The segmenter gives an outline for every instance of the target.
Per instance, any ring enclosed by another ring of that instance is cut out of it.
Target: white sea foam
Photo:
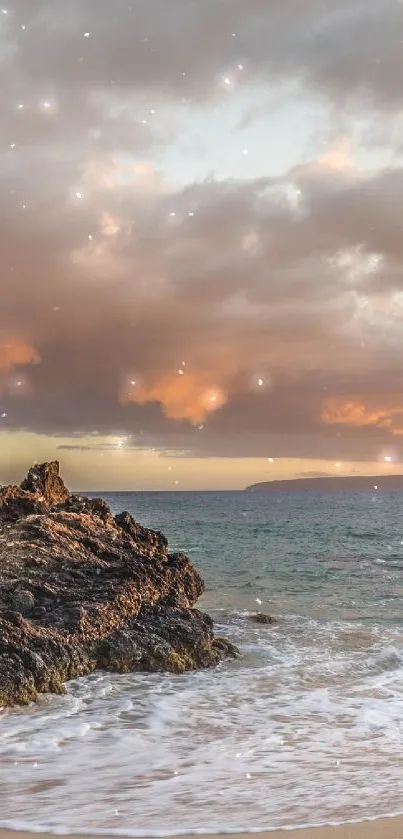
[[[135,839],[146,837],[150,839],[160,839],[169,835],[173,837],[188,836],[189,830],[180,830],[173,831],[159,830],[153,831],[112,829],[106,830],[69,829],[65,827],[53,827],[45,824],[33,826],[26,822],[15,820],[5,821],[0,821],[0,828],[18,832],[29,832],[33,834],[46,833],[58,836],[80,835],[89,836],[106,836],[129,837]],[[265,833],[280,832],[286,833],[297,830],[312,829],[371,823],[382,819],[382,821],[394,819],[403,815],[403,810],[374,816],[369,816],[358,819],[350,819],[342,821],[332,821],[324,823],[315,822],[293,825],[284,825],[280,827],[269,827],[264,829]],[[217,829],[206,826],[200,826],[192,831],[192,835],[204,836],[209,835],[232,835],[248,833],[260,835],[263,831],[260,827],[227,828]]]
[[[226,619],[225,631],[243,645],[244,658],[214,670],[181,677],[97,674],[71,684],[66,697],[46,698],[39,706],[4,714],[0,747],[0,809],[4,826],[67,832],[96,832],[120,835],[156,835],[203,831],[220,832],[329,823],[398,812],[403,793],[401,770],[403,675],[403,636],[398,628],[385,629],[345,623],[324,624],[284,616],[277,625],[267,627],[250,623],[242,613]]]

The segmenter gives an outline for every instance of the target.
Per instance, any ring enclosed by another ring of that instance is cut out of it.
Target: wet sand
[[[346,825],[334,827],[310,828],[299,830],[292,830],[270,831],[257,834],[234,834],[233,839],[403,839],[403,817],[396,817],[383,819],[351,825]],[[45,834],[21,832],[11,832],[0,829],[0,839],[50,839],[54,839],[54,836]],[[81,836],[75,835],[68,839],[88,839],[89,834]],[[201,839],[217,839],[217,835],[211,837],[206,835]],[[181,839],[195,839],[190,835],[181,837]],[[230,833],[225,835],[230,838]]]

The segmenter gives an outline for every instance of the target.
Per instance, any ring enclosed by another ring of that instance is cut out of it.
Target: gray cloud
[[[251,0],[247,5],[241,0],[197,0],[191,4],[183,0],[170,0],[168,16],[164,0],[150,0],[125,4],[117,0],[71,0],[68,7],[60,0],[14,0],[8,17],[11,45],[5,65],[16,87],[25,80],[75,91],[80,101],[100,90],[131,92],[148,90],[179,98],[193,96],[204,99],[218,91],[218,78],[242,60],[245,64],[245,80],[282,80],[288,78],[343,102],[355,96],[378,107],[401,106],[401,77],[402,61],[401,38],[403,11],[397,0],[342,0],[336,6],[313,0],[301,4],[296,0],[275,0],[268,11],[266,0]]]
[[[340,2],[335,9],[320,1],[274,3],[234,0],[173,1],[151,0],[128,5],[110,0],[62,3],[57,0],[16,0],[0,20],[1,104],[5,116],[1,124],[0,245],[2,268],[0,280],[0,409],[2,428],[22,428],[54,434],[126,434],[131,445],[213,456],[286,456],[370,458],[380,445],[400,436],[402,282],[401,167],[360,174],[353,166],[346,147],[332,149],[320,160],[295,167],[282,177],[204,181],[179,189],[148,161],[173,139],[180,106],[219,101],[221,80],[241,61],[245,69],[236,89],[258,84],[292,83],[347,108],[400,109],[402,6],[394,1]],[[151,112],[154,99],[162,106],[156,120]]]
[[[402,382],[399,357],[400,309],[393,296],[400,287],[394,267],[399,257],[399,238],[391,233],[392,212],[403,176],[399,171],[371,178],[331,171],[319,165],[289,173],[288,188],[302,190],[299,202],[288,201],[284,179],[233,183],[209,182],[171,194],[143,183],[143,194],[131,199],[132,187],[97,188],[83,208],[61,202],[53,219],[46,205],[42,213],[19,213],[10,224],[2,224],[3,250],[13,262],[3,279],[1,320],[4,404],[8,405],[5,426],[32,428],[46,433],[110,432],[146,435],[143,443],[202,454],[261,454],[268,450],[268,434],[279,437],[283,455],[347,450],[363,457],[391,432],[375,425],[349,429],[342,423],[343,442],[335,435],[341,430],[320,418],[324,400],[347,397],[388,399],[399,394]],[[40,363],[32,363],[28,348],[40,357]],[[219,405],[205,403],[216,392]],[[381,262],[371,263],[373,253],[382,255]],[[384,317],[388,322],[388,335],[381,331]],[[83,232],[93,230],[91,242]]]

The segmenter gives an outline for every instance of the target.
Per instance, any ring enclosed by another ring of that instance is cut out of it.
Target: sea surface
[[[0,717],[0,820],[3,826],[43,828],[56,832],[81,831],[138,835],[206,831],[254,830],[358,820],[403,812],[403,494],[374,493],[341,495],[222,493],[127,493],[104,495],[115,513],[127,508],[140,523],[164,531],[172,549],[187,552],[207,583],[200,605],[214,617],[217,632],[231,638],[242,650],[242,658],[209,671],[181,676],[96,674],[70,684],[65,697],[48,697],[32,708],[7,712]],[[277,618],[273,626],[255,625],[247,618],[258,610]]]

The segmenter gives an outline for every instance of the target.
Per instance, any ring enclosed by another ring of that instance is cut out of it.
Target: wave
[[[399,670],[403,668],[403,652],[397,648],[392,646],[384,648],[376,654],[369,657],[365,667],[365,672],[369,675],[379,674]]]
[[[113,836],[131,839],[162,839],[167,836],[172,837],[222,835],[254,834],[255,835],[278,832],[289,832],[299,830],[313,830],[329,828],[337,828],[397,819],[403,817],[403,811],[382,813],[377,815],[367,815],[357,819],[335,820],[323,822],[312,822],[271,826],[264,825],[257,827],[248,825],[244,827],[231,827],[231,826],[216,828],[209,826],[200,827],[189,829],[180,829],[169,831],[163,829],[152,831],[143,830],[101,829],[83,829],[79,827],[75,828],[42,824],[34,824],[16,820],[10,820],[0,821],[0,829],[18,833],[45,834],[56,836]]]
[[[279,622],[267,627],[255,625],[247,619],[257,612],[252,608],[220,611],[220,626],[232,626],[246,654],[241,660],[213,670],[181,676],[96,674],[72,683],[65,697],[49,698],[40,706],[4,715],[0,748],[0,812],[19,812],[20,821],[2,821],[2,827],[58,834],[73,833],[140,837],[145,836],[248,832],[311,826],[312,811],[319,825],[360,822],[398,811],[403,795],[399,738],[402,699],[403,633],[398,630],[343,622],[328,622],[282,614]],[[318,784],[324,792],[318,802]]]
[[[371,540],[377,540],[382,539],[383,542],[385,538],[385,533],[378,530],[367,530],[361,531],[353,529],[348,527],[346,530],[346,536],[351,537],[356,539]]]

